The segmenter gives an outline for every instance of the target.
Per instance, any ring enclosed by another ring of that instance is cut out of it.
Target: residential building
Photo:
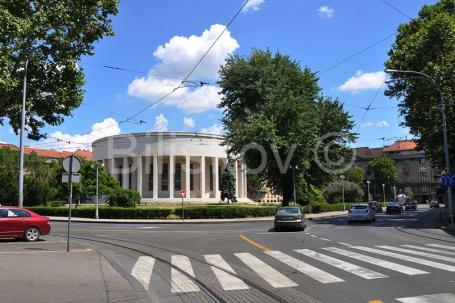
[[[39,156],[46,158],[50,161],[66,158],[72,154],[74,154],[83,159],[88,160],[92,159],[92,151],[78,149],[74,152],[66,151],[61,151],[50,149],[43,149],[25,146],[24,151],[24,155],[28,155],[33,153]],[[5,147],[10,149],[19,151],[19,147],[12,144],[0,143],[0,148]]]

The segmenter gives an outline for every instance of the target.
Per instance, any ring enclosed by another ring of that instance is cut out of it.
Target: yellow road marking
[[[244,235],[240,235],[240,238],[245,241],[259,249],[265,251],[272,251],[269,248],[259,243]]]
[[[371,300],[369,301],[367,302],[369,303],[385,303],[381,300]]]

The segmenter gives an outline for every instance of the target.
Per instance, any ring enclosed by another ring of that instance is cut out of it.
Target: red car
[[[46,235],[50,233],[50,229],[49,218],[37,214],[29,210],[17,207],[3,206],[0,209],[0,238],[22,238],[28,241],[37,241],[41,235]]]

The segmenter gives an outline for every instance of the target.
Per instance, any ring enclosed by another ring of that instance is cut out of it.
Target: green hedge
[[[99,217],[103,219],[167,219],[173,211],[171,209],[159,208],[134,208],[112,207],[99,207]],[[68,208],[64,207],[29,207],[28,209],[45,216],[68,216]],[[72,208],[72,216],[84,218],[94,218],[95,214],[95,207],[84,207],[80,208]]]
[[[190,206],[185,208],[185,218],[198,219],[216,219],[235,218],[258,217],[262,217],[273,216],[276,214],[277,208],[272,206],[260,207],[252,207],[230,206]],[[182,217],[182,208],[177,208],[174,212],[177,217]]]
[[[279,206],[261,206],[253,207],[230,205],[213,205],[209,206],[185,206],[185,218],[192,219],[224,219],[254,217],[263,217],[274,216]],[[182,218],[182,208],[173,209],[167,208],[130,208],[103,206],[99,208],[99,217],[105,219],[167,219],[172,214],[178,217]],[[318,204],[312,204],[305,206],[301,206],[302,211],[307,214],[343,210],[343,203],[334,204],[320,203]],[[29,209],[39,214],[47,216],[68,216],[68,209],[65,207],[55,207],[39,206],[37,207],[30,207]],[[72,213],[73,217],[90,218],[94,218],[95,212],[95,207],[83,207],[79,208],[73,208]],[[350,209],[351,203],[346,203],[346,209]]]

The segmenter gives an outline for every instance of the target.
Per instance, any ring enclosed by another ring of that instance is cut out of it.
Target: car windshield
[[[279,210],[277,214],[282,215],[299,214],[299,209],[297,208],[283,208]]]
[[[366,205],[354,205],[353,204],[352,209],[366,209],[369,207]]]
[[[398,203],[396,202],[391,202],[387,205],[390,206],[398,206]]]

